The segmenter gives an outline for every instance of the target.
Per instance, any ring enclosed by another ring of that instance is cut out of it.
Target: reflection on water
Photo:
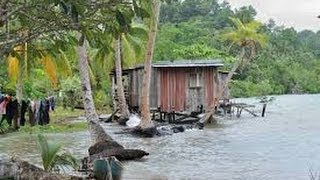
[[[117,125],[105,124],[105,128],[117,140],[127,148],[139,148],[147,151],[151,154],[143,160],[126,162],[125,166],[124,179],[280,179],[308,179],[308,169],[320,170],[320,126],[318,106],[320,102],[320,95],[302,95],[300,96],[278,96],[274,102],[267,107],[266,118],[254,118],[245,113],[240,119],[232,119],[221,121],[219,126],[208,127],[204,130],[192,130],[171,136],[160,137],[149,139],[138,138],[123,134],[113,134],[121,129]],[[23,155],[31,161],[39,163],[39,159],[34,136],[9,135],[0,137],[0,156],[6,153],[11,154]],[[60,134],[48,135],[50,139],[62,142],[66,149],[79,157],[85,156],[90,143],[87,132],[81,132],[64,135]],[[241,102],[256,102],[256,99],[242,99]]]

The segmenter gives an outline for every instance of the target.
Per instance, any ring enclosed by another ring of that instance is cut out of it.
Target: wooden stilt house
[[[162,111],[168,112],[173,111],[188,111],[186,112],[198,111],[200,107],[205,110],[211,106],[215,101],[223,80],[224,75],[221,72],[219,76],[218,68],[224,65],[218,60],[193,60],[191,61],[158,62],[152,64],[152,68],[150,92],[150,105],[152,109],[161,108]],[[143,77],[143,66],[138,66],[134,68],[123,70],[124,81],[123,81],[126,87],[126,96],[128,104],[131,109],[139,109]],[[113,87],[116,87],[115,77],[113,77]]]

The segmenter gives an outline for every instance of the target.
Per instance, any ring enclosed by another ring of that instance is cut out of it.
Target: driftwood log
[[[142,150],[134,149],[126,149],[121,145],[114,140],[108,135],[100,124],[95,122],[91,122],[90,125],[90,129],[91,127],[93,131],[94,129],[96,139],[95,144],[88,149],[89,153],[89,163],[92,163],[94,160],[113,156],[117,158],[117,159],[121,161],[124,160],[130,160],[139,159],[147,155],[149,155],[150,154]]]
[[[31,164],[26,161],[24,161],[14,157],[10,160],[4,162],[0,162],[0,179],[11,179],[32,180],[36,179],[47,180],[75,180],[86,179],[86,177],[81,177],[65,175],[58,174],[44,171],[43,169]]]

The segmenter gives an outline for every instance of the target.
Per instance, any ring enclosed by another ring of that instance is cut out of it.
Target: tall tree
[[[87,119],[91,127],[95,127],[95,129],[92,128],[93,138],[98,141],[104,138],[110,138],[100,134],[102,132],[96,129],[102,129],[96,126],[98,119],[93,100],[88,69],[88,55],[87,47],[96,48],[100,46],[105,45],[104,40],[105,34],[113,34],[117,30],[115,27],[116,18],[117,11],[126,11],[133,12],[132,3],[125,0],[119,0],[111,2],[107,1],[94,1],[80,0],[78,1],[45,1],[41,2],[35,1],[24,1],[22,2],[10,1],[13,10],[7,13],[6,19],[11,18],[18,22],[18,27],[14,27],[14,29],[10,30],[10,39],[7,41],[5,34],[1,33],[0,36],[0,46],[6,47],[35,39],[47,38],[55,41],[63,38],[66,34],[70,33],[77,36],[77,38],[73,38],[74,43],[76,43],[79,67],[79,73],[81,77],[83,94],[83,101]],[[21,27],[27,30],[28,34],[20,38],[16,38]],[[131,18],[134,16],[130,16],[126,18]]]
[[[140,124],[137,126],[136,131],[139,132],[144,135],[150,137],[154,136],[156,133],[156,128],[150,117],[150,105],[149,107],[150,99],[150,84],[151,80],[152,60],[153,58],[156,35],[158,24],[160,12],[161,3],[160,0],[152,0],[151,2],[150,0],[152,11],[150,18],[149,27],[148,37],[147,41],[144,66],[144,73],[142,85],[141,98],[141,119],[142,117]]]
[[[120,117],[118,121],[120,125],[125,125],[126,122],[129,118],[130,114],[127,103],[125,98],[125,94],[124,90],[122,72],[122,63],[121,42],[121,34],[115,41],[115,69],[117,88],[118,105],[120,112]]]
[[[262,26],[261,22],[256,21],[252,21],[248,23],[244,24],[237,18],[231,18],[231,19],[235,26],[235,29],[222,35],[223,40],[225,40],[237,45],[241,49],[239,54],[238,59],[234,64],[231,70],[230,70],[217,95],[217,99],[220,99],[222,96],[224,91],[227,89],[231,79],[239,67],[244,65],[254,58],[255,58],[258,45],[263,47],[267,45],[268,38],[265,34],[258,32]],[[202,122],[206,122],[210,120],[215,112],[214,107],[211,107],[211,109],[206,115]]]

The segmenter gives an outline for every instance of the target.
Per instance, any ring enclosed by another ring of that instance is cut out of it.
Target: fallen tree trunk
[[[89,158],[89,163],[93,163],[96,160],[101,159],[101,157],[109,157],[113,156],[116,157],[117,160],[122,161],[132,160],[139,159],[147,155],[149,155],[150,154],[142,150],[134,149],[111,149],[109,150],[105,150],[97,154],[91,155]]]
[[[101,141],[95,144],[89,148],[89,159],[93,162],[92,160],[98,159],[101,157],[108,157],[115,156],[118,160],[122,161],[123,160],[130,160],[139,159],[145,156],[150,154],[142,150],[134,149],[126,149],[115,141],[111,140],[107,140],[105,141]]]
[[[0,179],[33,179],[54,180],[72,180],[83,179],[87,178],[85,176],[81,177],[68,175],[64,175],[45,171],[43,169],[31,164],[26,161],[21,160],[17,158],[12,158],[12,159],[6,162],[0,162]]]
[[[141,158],[146,155],[150,154],[142,150],[134,149],[126,149],[121,145],[115,141],[108,135],[100,124],[96,122],[90,122],[90,128],[94,128],[93,132],[95,132],[94,137],[96,143],[88,149],[89,153],[89,159],[96,159],[99,157],[105,158],[106,157],[114,156],[119,160],[131,160]]]

